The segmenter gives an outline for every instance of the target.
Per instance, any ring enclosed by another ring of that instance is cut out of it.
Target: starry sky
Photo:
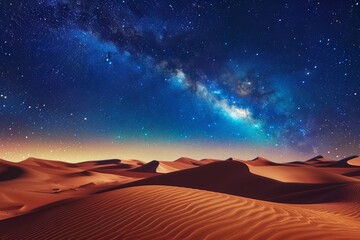
[[[261,155],[276,161],[302,160],[320,154],[336,159],[360,153],[360,5],[358,0],[338,1],[273,1],[249,0],[239,1],[223,0],[219,1],[93,0],[21,0],[17,1],[5,0],[0,3],[0,158],[17,161],[31,156],[71,161],[99,158],[128,158],[172,160],[181,156],[223,158],[234,156],[245,159]]]

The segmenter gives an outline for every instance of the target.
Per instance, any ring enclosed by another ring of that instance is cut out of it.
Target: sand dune
[[[352,166],[358,166],[356,167],[360,166],[360,157],[357,156],[352,158],[348,160],[347,159],[347,164],[351,165]]]
[[[112,174],[107,174],[84,170],[80,169],[74,164],[57,161],[44,160],[40,159],[30,158],[19,163],[12,163],[4,160],[0,160],[0,219],[11,217],[29,212],[41,207],[63,200],[87,196],[104,188],[108,188],[111,185],[130,182],[139,179],[126,176],[120,176]]]
[[[253,166],[274,166],[279,165],[279,164],[272,162],[271,161],[261,157],[258,157],[252,160],[246,161],[242,161],[248,165]]]
[[[174,162],[178,162],[190,165],[199,166],[204,165],[205,163],[194,159],[183,157],[181,158],[180,158],[174,161]]]
[[[264,166],[259,166],[255,167],[249,166],[250,172],[262,176],[277,180],[282,182],[303,183],[338,183],[355,182],[359,182],[359,180],[341,175],[324,171],[319,170],[316,168],[306,168],[290,166],[270,166],[272,167]]]
[[[314,158],[307,161],[306,162],[317,166],[326,167],[335,167],[339,168],[344,167],[355,167],[359,166],[360,162],[359,157],[357,156],[352,156],[336,161],[325,158],[321,156],[318,156]]]
[[[318,193],[324,194],[325,193],[329,194],[329,202],[336,196],[336,190],[348,184],[352,184],[357,187],[358,180],[356,179],[339,176],[336,183],[334,183],[335,176],[328,177],[331,181],[326,182],[324,179],[321,183],[291,183],[281,182],[276,180],[251,173],[246,164],[236,161],[222,161],[205,165],[201,167],[170,173],[163,175],[137,181],[113,187],[108,190],[133,186],[152,185],[164,185],[185,187],[225,193],[262,200],[266,200],[280,202],[305,203],[327,202],[327,198],[317,197]],[[318,172],[311,172],[314,174],[318,174]],[[311,178],[317,179],[315,175]],[[341,181],[342,177],[346,180]]]
[[[77,168],[81,168],[85,170],[90,170],[94,171],[100,169],[109,169],[113,167],[114,168],[122,168],[126,169],[131,168],[135,168],[144,164],[144,163],[138,160],[128,160],[112,159],[109,159],[105,160],[97,160],[82,162],[74,164]]]
[[[27,213],[35,209],[67,199],[69,199],[69,196],[58,194],[54,194],[39,192],[34,191],[34,192],[15,189],[9,188],[1,188],[0,199],[0,219],[4,219]],[[75,195],[72,195],[71,199],[75,198]]]
[[[180,161],[171,162],[159,161],[154,160],[144,165],[143,165],[131,170],[133,172],[155,173],[168,173],[186,169],[195,167],[194,165],[185,163]]]
[[[38,166],[41,167],[58,169],[67,168],[72,168],[76,166],[75,164],[64,162],[52,160],[48,160],[35,158],[29,158],[19,163],[22,165]]]
[[[319,210],[302,208],[301,206],[285,204],[277,204],[224,194],[192,189],[166,186],[141,186],[112,191],[48,209],[0,222],[0,239],[7,239],[101,239],[220,239],[355,239],[360,235],[359,220],[351,217]],[[18,230],[18,226],[22,226],[22,231]]]
[[[321,155],[317,155],[319,156],[315,156],[315,157],[310,159],[304,162],[307,162],[305,163],[316,164],[325,164],[330,163],[335,161],[329,158],[327,158]]]
[[[16,163],[0,160],[0,220],[0,239],[204,239],[356,239],[360,230],[360,174],[359,157],[353,156],[336,162],[319,155],[305,162],[275,163],[260,157],[247,161],[231,158],[225,160],[180,158],[173,162],[155,160],[145,164],[138,160],[123,160],[117,159],[97,160],[78,163],[70,163],[32,158]]]
[[[158,169],[160,165],[160,162],[155,160],[152,161],[136,168],[131,170],[132,172],[136,172],[153,173],[158,173]]]
[[[25,175],[26,172],[25,169],[24,169],[20,167],[15,164],[0,159],[0,181],[7,181],[19,178]]]

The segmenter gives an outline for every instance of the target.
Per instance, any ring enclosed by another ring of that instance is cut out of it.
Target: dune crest
[[[252,160],[246,161],[242,161],[245,163],[252,166],[275,166],[279,164],[272,162],[271,161],[266,159],[262,157],[257,157]]]
[[[358,166],[356,167],[360,166],[360,157],[359,156],[355,156],[357,157],[351,158],[351,159],[347,161],[347,163],[353,166]]]

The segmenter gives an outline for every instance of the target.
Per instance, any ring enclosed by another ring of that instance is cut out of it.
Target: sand
[[[318,156],[305,162],[274,163],[264,158],[258,158],[248,161],[233,159],[222,160],[210,159],[196,160],[188,158],[181,158],[173,162],[157,161],[146,163],[136,160],[122,160],[116,159],[88,161],[74,164],[63,162],[31,158],[19,163],[12,163],[4,160],[0,160],[0,231],[0,239],[245,239],[357,239],[360,234],[360,166],[358,157],[352,157],[337,161]]]
[[[237,196],[187,188],[164,186],[141,186],[117,190],[97,195],[81,200],[65,204],[4,221],[0,223],[0,227],[5,230],[0,233],[1,239],[67,239],[71,238],[82,239],[238,239],[354,239],[360,235],[359,220],[348,215],[342,215],[337,212],[329,212],[305,208],[298,205],[271,203]],[[17,226],[22,226],[20,232]]]

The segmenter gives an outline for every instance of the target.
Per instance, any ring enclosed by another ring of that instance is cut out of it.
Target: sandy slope
[[[308,182],[304,183],[300,182],[292,183],[280,181],[252,173],[247,165],[241,162],[235,161],[221,161],[208,164],[200,167],[166,174],[125,184],[110,188],[109,190],[133,186],[152,185],[164,185],[185,187],[225,193],[262,200],[292,203],[317,203],[338,201],[339,196],[337,192],[346,191],[342,189],[355,189],[350,191],[354,191],[360,188],[360,183],[358,179],[348,178],[353,181],[326,182],[309,184]],[[316,175],[319,172],[313,171],[312,173]],[[358,196],[346,195],[352,198]],[[312,176],[313,180],[318,177]]]
[[[347,161],[347,163],[353,166],[360,166],[360,157],[355,157]]]
[[[19,163],[12,163],[4,160],[0,160],[0,219],[3,219],[26,213],[35,209],[64,200],[87,196],[92,193],[109,186],[115,184],[125,183],[139,179],[128,176],[121,176],[112,174],[108,174],[84,170],[73,164],[62,162],[31,158]]]
[[[129,170],[133,172],[153,173],[168,173],[182,170],[192,168],[196,167],[195,166],[191,164],[180,162],[181,161],[170,162],[160,161],[154,160],[150,162],[136,168]]]
[[[272,162],[271,161],[261,157],[258,157],[252,160],[246,161],[241,161],[243,162],[250,166],[274,166],[279,165],[279,164]]]
[[[310,168],[294,166],[260,166],[254,167],[250,165],[249,168],[252,173],[262,176],[277,180],[282,182],[305,183],[337,183],[356,182],[360,182],[359,180],[349,177],[347,177],[342,175],[324,171],[318,168]]]
[[[85,199],[54,207],[45,211],[41,211],[0,222],[0,239],[7,239],[139,239],[279,239],[355,239],[360,235],[359,220],[351,217],[319,210],[307,209],[295,205],[271,203],[224,194],[186,188],[163,186],[142,186],[118,190],[93,196]],[[17,229],[22,225],[21,232]]]

